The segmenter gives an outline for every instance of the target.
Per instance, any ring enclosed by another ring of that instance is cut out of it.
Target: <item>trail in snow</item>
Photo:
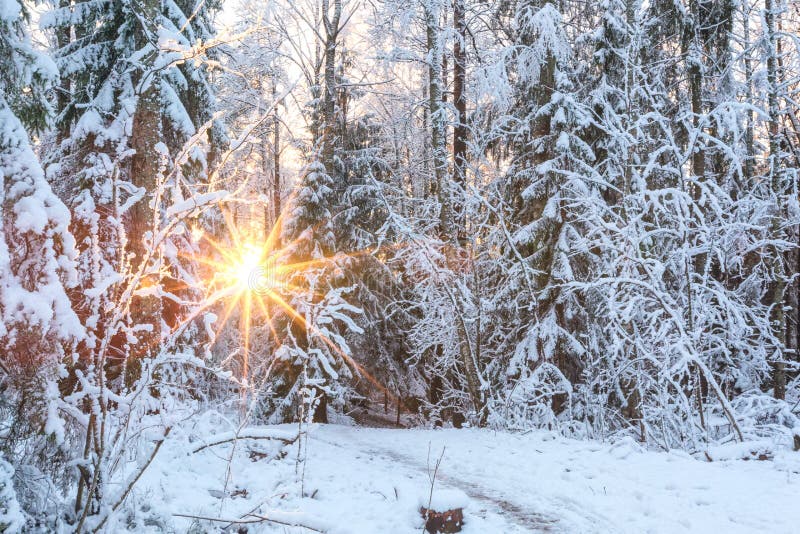
[[[443,485],[459,489],[465,493],[471,498],[499,512],[522,528],[530,532],[553,532],[558,520],[545,514],[532,511],[510,501],[493,491],[471,482],[466,481],[447,473],[446,469],[437,472],[436,483],[439,486]],[[418,461],[412,457],[387,448],[363,450],[365,454],[378,455],[416,471],[429,475],[431,471],[431,467]],[[399,425],[387,415],[377,414],[367,410],[361,410],[353,414],[353,418],[362,426],[368,428],[383,428],[398,429],[404,426]],[[339,446],[335,443],[326,442],[330,445]]]
[[[173,518],[177,532],[186,532],[192,520],[173,517],[173,513],[239,519],[254,510],[267,516],[286,516],[330,534],[419,534],[422,524],[418,505],[430,490],[429,467],[445,449],[434,490],[459,489],[468,496],[463,534],[575,533],[580,534],[672,534],[702,532],[795,534],[800,531],[800,507],[796,506],[800,477],[800,455],[789,450],[777,453],[774,461],[698,461],[683,453],[649,453],[630,440],[613,444],[570,440],[545,431],[522,435],[473,429],[384,429],[334,425],[315,425],[310,427],[302,464],[295,464],[297,450],[276,458],[280,443],[243,439],[231,454],[230,443],[193,452],[205,437],[226,428],[211,419],[185,431],[186,442],[178,438],[168,443],[133,495],[149,509],[140,513]],[[266,524],[251,525],[250,533],[305,532]],[[297,430],[294,425],[254,428],[258,435]],[[723,451],[711,451],[717,459]]]
[[[508,494],[533,491],[533,487],[511,487],[504,491],[485,483],[491,481],[504,486],[502,478],[480,480],[473,477],[467,478],[454,473],[463,467],[468,472],[468,466],[454,463],[448,459],[447,444],[445,448],[445,461],[437,472],[435,488],[447,487],[461,490],[472,499],[486,507],[481,512],[499,516],[521,532],[539,533],[558,532],[614,532],[614,525],[604,517],[582,508],[570,500],[549,499],[541,496],[538,507],[520,503]],[[351,454],[358,453],[377,459],[381,463],[388,462],[395,471],[410,470],[429,477],[433,470],[432,466],[441,449],[414,447],[410,449],[424,454],[424,458],[416,457],[409,452],[399,452],[401,445],[395,440],[389,440],[398,447],[379,446],[373,441],[365,441],[359,438],[363,433],[361,428],[327,426],[318,428],[310,434],[312,441],[341,449]],[[330,436],[334,433],[337,439],[322,439],[322,435]],[[569,509],[569,521],[562,513]],[[423,431],[436,435],[437,431]],[[467,510],[467,517],[475,510]]]
[[[519,526],[526,529],[530,532],[553,532],[559,521],[554,517],[526,509],[522,506],[508,500],[504,497],[491,490],[474,483],[466,481],[448,473],[447,468],[440,468],[436,476],[436,487],[443,485],[459,489],[472,498],[492,508],[506,518],[511,520]],[[428,475],[431,471],[430,466],[421,464],[413,458],[388,449],[377,450],[373,449],[364,452],[379,455],[392,461]]]
[[[569,440],[548,432],[535,432],[524,436],[483,430],[372,429],[326,425],[312,431],[312,454],[329,455],[313,442],[336,448],[343,464],[346,457],[370,460],[362,463],[358,477],[372,477],[371,470],[389,468],[394,479],[411,471],[417,479],[427,480],[429,449],[432,462],[445,447],[444,461],[438,475],[439,483],[462,490],[475,502],[466,511],[467,523],[478,507],[486,507],[486,522],[502,520],[507,524],[483,532],[653,533],[708,532],[719,528],[728,533],[769,532],[791,534],[800,531],[800,510],[794,502],[799,490],[800,456],[788,450],[779,454],[774,462],[727,460],[708,463],[679,452],[665,453],[646,451],[630,440],[612,444]]]
[[[551,532],[563,530],[563,525],[559,526],[559,520],[556,516],[540,510],[534,510],[514,502],[504,495],[479,483],[468,481],[450,473],[451,469],[444,465],[437,474],[437,484],[448,486],[459,489],[465,493],[471,498],[485,505],[522,528],[529,532]],[[392,461],[427,475],[432,471],[427,462],[423,463],[409,455],[400,453],[390,448],[372,448],[363,452],[370,454],[379,455]],[[373,412],[365,409],[354,413],[353,417],[362,427],[384,429],[401,429],[404,425],[399,425],[388,415]],[[595,516],[586,518],[592,521],[596,520]],[[332,445],[338,444],[327,442]]]

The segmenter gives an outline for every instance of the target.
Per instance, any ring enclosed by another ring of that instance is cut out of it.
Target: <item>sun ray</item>
[[[240,238],[240,234],[238,230],[238,227],[235,223],[233,215],[231,211],[223,206],[222,205],[221,210],[222,214],[225,221],[228,232],[231,237],[236,248],[236,250],[240,250],[242,246],[242,242]]]
[[[249,362],[251,317],[250,316],[252,296],[251,292],[247,291],[244,294],[244,299],[245,303],[243,311],[243,325],[244,343],[243,366],[242,374],[244,383],[249,385]]]
[[[256,296],[256,301],[258,304],[260,309],[266,318],[271,333],[276,344],[276,348],[280,347],[282,343],[272,321],[272,317],[268,307],[261,297],[258,293]]]
[[[279,241],[280,237],[280,233],[283,225],[284,214],[283,212],[278,215],[277,219],[270,230],[265,240],[264,245],[265,250],[275,250]]]
[[[212,246],[216,251],[220,254],[229,262],[234,262],[237,260],[235,250],[238,250],[238,244],[237,249],[231,250],[227,249],[211,237],[204,233],[202,239]]]
[[[237,294],[229,301],[225,308],[222,320],[219,323],[215,332],[215,339],[218,337],[237,305],[241,297],[241,294]]]
[[[281,236],[286,210],[280,214],[268,232],[236,226],[233,211],[222,209],[228,236],[221,238],[202,233],[196,239],[205,245],[205,253],[181,253],[182,257],[195,261],[205,273],[204,277],[207,300],[221,306],[220,317],[214,327],[215,341],[232,319],[237,321],[242,350],[230,355],[231,361],[237,361],[243,408],[246,404],[251,386],[250,373],[262,365],[252,352],[253,336],[259,326],[268,328],[268,334],[277,349],[285,343],[276,326],[276,320],[283,316],[295,321],[317,343],[327,348],[356,373],[394,400],[396,396],[323,331],[312,324],[291,303],[296,295],[320,303],[327,295],[311,287],[302,279],[312,271],[329,268],[346,259],[382,255],[397,245],[367,248],[349,253],[340,252],[334,255],[294,261],[305,235],[282,243]]]

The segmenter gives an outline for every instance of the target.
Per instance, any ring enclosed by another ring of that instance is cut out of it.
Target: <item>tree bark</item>
[[[454,78],[453,82],[454,104],[456,112],[456,124],[453,130],[453,182],[460,198],[466,188],[467,140],[468,136],[465,87],[466,83],[466,28],[464,0],[453,0],[453,19],[456,37],[453,50],[454,62]],[[458,241],[463,245],[466,237],[465,203],[462,197],[460,202],[455,202],[455,215]]]
[[[60,85],[57,89],[56,94],[56,108],[59,113],[64,113],[69,105],[72,98],[72,83],[70,77],[64,75],[60,80]],[[55,35],[57,50],[63,50],[71,43],[71,34],[72,26],[68,25],[64,25],[56,30]],[[56,141],[59,146],[63,141],[69,137],[71,128],[70,122],[65,120],[59,120],[57,126]],[[63,9],[70,6],[72,0],[59,0],[58,7]]]
[[[322,144],[321,151],[323,164],[328,174],[333,176],[334,151],[336,136],[335,106],[336,102],[336,77],[335,66],[342,8],[342,0],[333,0],[333,13],[331,14],[330,0],[322,0],[322,20],[325,40],[324,61],[324,81],[322,111]]]
[[[274,166],[272,186],[273,220],[273,224],[278,224],[282,208],[281,203],[281,166],[280,161],[281,157],[280,142],[280,120],[278,114],[277,102],[275,106],[273,121],[273,158]],[[273,98],[275,98],[276,90],[273,85]]]
[[[136,273],[148,252],[144,237],[153,231],[154,214],[158,207],[150,207],[150,199],[157,187],[161,159],[156,146],[162,139],[160,79],[158,73],[145,67],[136,81],[139,92],[136,110],[134,114],[130,146],[135,152],[131,158],[129,169],[129,180],[135,186],[144,190],[144,196],[129,209],[127,230],[128,240],[126,252],[133,254],[130,267]],[[157,345],[160,338],[161,315],[161,302],[157,296],[135,297],[131,307],[131,325],[149,325],[150,330],[137,332],[137,344],[126,357],[125,368],[125,382],[128,387],[138,378],[139,359],[150,355]],[[159,0],[147,0],[141,4],[142,18],[146,23],[155,25],[160,15],[161,4]],[[143,47],[148,42],[143,31],[137,34],[137,47]],[[149,282],[144,278],[143,283]]]
[[[440,15],[436,0],[429,0],[424,3],[424,15],[426,27],[426,41],[428,56],[428,103],[431,133],[431,146],[433,161],[434,185],[440,206],[440,234],[443,240],[449,240],[453,234],[452,206],[451,192],[447,182],[447,156],[445,114],[442,104],[443,94],[442,75],[441,71],[442,59],[441,29],[439,23]]]
[[[779,133],[778,70],[776,20],[779,16],[774,0],[765,0],[764,20],[766,25],[767,61],[768,132],[769,144],[769,170],[771,191],[776,203],[772,218],[772,238],[777,239],[783,238],[782,225],[785,219],[785,191],[784,176],[781,171]],[[777,277],[773,290],[773,323],[778,343],[777,357],[773,363],[773,393],[775,398],[784,400],[786,391],[785,355],[786,349],[786,332],[785,295],[787,289],[784,252],[774,251],[772,271]]]
[[[746,99],[749,104],[754,103],[753,90],[753,73],[752,60],[750,48],[751,44],[750,33],[750,15],[747,2],[743,2],[741,7],[742,11],[742,21],[744,44],[744,61],[746,92]],[[752,109],[748,109],[746,113],[746,128],[745,135],[746,157],[744,170],[747,187],[750,185],[755,173],[754,166],[754,157],[755,153],[754,142],[754,129],[755,117]]]

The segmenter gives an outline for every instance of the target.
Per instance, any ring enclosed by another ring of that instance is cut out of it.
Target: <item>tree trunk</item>
[[[769,167],[771,191],[776,204],[772,219],[772,239],[784,239],[782,228],[785,217],[785,192],[784,176],[781,170],[779,133],[778,70],[776,21],[778,14],[774,0],[765,0],[765,13],[767,53],[767,87],[768,107]],[[773,323],[778,343],[777,357],[773,364],[773,392],[776,399],[784,399],[786,390],[785,356],[786,346],[786,333],[785,294],[787,289],[784,253],[775,250],[773,260],[772,272],[776,274],[777,278],[773,291]]]
[[[424,4],[428,58],[429,106],[431,126],[431,144],[433,155],[434,179],[437,189],[440,206],[440,217],[439,226],[440,238],[451,245],[447,252],[449,262],[462,260],[454,255],[458,253],[458,230],[454,215],[453,202],[454,189],[449,181],[448,172],[445,111],[443,106],[442,55],[440,16],[438,5],[434,0]],[[480,397],[480,381],[467,325],[463,312],[464,306],[458,296],[451,293],[450,296],[454,311],[459,342],[459,352],[473,406],[482,424],[484,407]]]
[[[431,127],[431,145],[433,160],[434,184],[440,205],[440,234],[443,240],[449,240],[453,234],[452,205],[451,192],[447,182],[447,158],[445,113],[442,105],[443,91],[441,73],[442,58],[441,31],[439,24],[440,13],[434,2],[425,2],[424,11],[426,30],[426,40],[428,55],[428,104]]]
[[[328,174],[333,176],[334,151],[336,140],[335,106],[336,100],[336,80],[335,65],[342,7],[342,0],[333,0],[333,14],[330,13],[330,0],[322,0],[322,18],[325,39],[324,64],[324,81],[322,111],[322,128],[323,132],[322,145],[322,162]]]
[[[265,197],[271,198],[270,206],[265,206],[264,213],[264,236],[265,240],[273,231],[274,226],[278,224],[281,211],[281,179],[280,156],[280,120],[278,114],[278,104],[276,100],[276,88],[273,82],[271,94],[274,107],[272,121],[272,133],[271,154],[266,142],[263,146],[262,163],[262,170],[264,177],[264,193]],[[275,231],[275,235],[279,237],[279,231]],[[281,246],[277,242],[276,247]]]
[[[273,118],[273,159],[274,167],[272,185],[273,224],[278,224],[282,208],[281,203],[281,191],[280,142],[280,120],[278,114],[278,103],[275,101],[275,108]],[[276,90],[273,84],[273,100],[276,95]]]
[[[453,20],[456,34],[453,52],[454,60],[454,78],[453,85],[454,101],[457,122],[453,130],[453,180],[459,198],[466,189],[467,137],[468,136],[465,87],[466,83],[466,28],[464,0],[453,0]],[[458,236],[458,240],[463,246],[466,236],[465,204],[462,198],[460,202],[455,202],[455,216]]]
[[[70,77],[64,76],[60,78],[60,85],[56,91],[56,108],[59,114],[65,112],[72,98],[72,85]],[[65,50],[71,41],[71,26],[65,25],[56,30],[55,35],[56,45],[58,50]],[[57,125],[56,141],[59,146],[70,135],[71,125],[68,121],[60,120]],[[70,6],[72,0],[59,0],[58,7],[63,9]]]
[[[133,185],[144,190],[144,196],[129,209],[127,230],[128,240],[126,252],[132,253],[131,268],[134,273],[140,268],[148,252],[144,236],[153,232],[154,212],[159,206],[150,207],[150,199],[157,187],[161,159],[156,147],[162,138],[160,79],[158,73],[145,67],[137,82],[140,93],[134,115],[130,146],[135,152],[131,158],[129,179]],[[131,325],[147,325],[151,330],[137,332],[137,343],[127,356],[125,366],[125,382],[128,387],[139,377],[140,358],[149,356],[156,349],[160,338],[161,314],[160,298],[154,296],[134,297],[131,307]],[[146,0],[141,6],[143,20],[154,26],[160,14],[161,3],[157,0]],[[143,46],[147,43],[143,34],[139,33],[136,46]],[[143,279],[141,283],[146,284],[149,280]]]
[[[751,44],[750,33],[750,14],[748,8],[748,3],[744,2],[741,7],[742,11],[742,17],[744,57],[745,80],[746,86],[746,99],[747,103],[752,105],[754,103],[753,90],[753,71],[751,53],[750,48]],[[749,187],[754,176],[754,157],[755,153],[754,142],[754,129],[755,117],[752,109],[748,109],[746,113],[746,130],[745,134],[746,156],[744,171],[747,186]]]

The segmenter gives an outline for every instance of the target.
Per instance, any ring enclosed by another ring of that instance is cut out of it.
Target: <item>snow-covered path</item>
[[[444,449],[435,450],[424,448],[424,457],[419,457],[418,451],[410,450],[400,452],[391,446],[391,440],[387,442],[371,440],[362,442],[358,436],[354,441],[352,433],[355,429],[344,427],[352,434],[348,436],[334,436],[338,439],[347,439],[347,445],[342,448],[351,450],[355,449],[370,457],[390,464],[400,471],[409,471],[423,474],[428,480],[433,470],[433,465],[441,454],[443,461],[436,475],[434,491],[444,488],[460,490],[477,503],[484,514],[488,511],[498,514],[508,523],[507,527],[522,532],[552,532],[557,519],[535,511],[509,500],[508,496],[498,491],[484,481],[475,482],[456,474],[460,469],[448,466],[444,459],[447,455],[447,445],[443,445]],[[339,443],[323,438],[318,431],[313,436],[313,442],[340,447]],[[332,427],[326,427],[326,434],[331,433]],[[427,488],[423,486],[423,497]],[[362,433],[367,437],[373,437],[369,434]]]
[[[495,515],[502,519],[507,532],[551,532],[555,519],[522,507],[508,500],[506,496],[498,493],[482,484],[473,482],[452,474],[453,470],[442,465],[437,472],[434,484],[434,492],[443,489],[456,489],[463,492],[476,503],[482,516]],[[312,443],[342,448],[347,451],[356,451],[356,459],[360,460],[362,454],[374,460],[392,465],[396,473],[403,473],[406,478],[418,478],[414,475],[423,474],[426,480],[421,483],[419,494],[423,499],[429,488],[429,478],[433,471],[433,466],[442,451],[431,451],[430,458],[426,453],[425,458],[419,458],[414,455],[402,453],[385,445],[378,445],[374,443],[351,441],[344,447],[335,442],[322,438],[317,434],[312,439]]]
[[[773,462],[732,460],[707,463],[677,452],[669,454],[643,451],[633,441],[614,445],[568,440],[549,433],[534,433],[524,436],[474,430],[395,430],[326,426],[313,431],[309,454],[309,471],[328,461],[341,465],[352,465],[353,476],[361,480],[373,480],[388,465],[396,476],[427,482],[429,466],[445,448],[436,488],[453,487],[463,490],[471,499],[467,517],[474,513],[483,525],[473,532],[483,532],[491,524],[494,532],[665,532],[708,532],[717,528],[727,532],[800,532],[800,478],[797,454],[788,451]]]
[[[152,490],[164,494],[162,511],[237,519],[255,508],[264,516],[291,518],[325,532],[357,534],[420,532],[418,504],[429,492],[429,467],[445,450],[433,492],[455,487],[468,495],[464,533],[666,533],[719,531],[727,533],[763,532],[792,534],[800,531],[800,455],[787,450],[772,461],[698,461],[684,454],[647,452],[631,441],[611,444],[570,440],[543,431],[519,436],[483,430],[431,430],[381,429],[323,425],[310,429],[303,481],[304,498],[299,498],[299,486],[285,490],[286,482],[294,479],[296,450],[280,461],[253,460],[251,453],[257,442],[241,442],[234,454],[227,497],[219,498],[230,446],[218,447],[180,459],[168,452],[147,475]],[[262,524],[250,526],[250,532],[305,532],[309,530]],[[179,533],[189,527],[188,520],[176,520]]]

